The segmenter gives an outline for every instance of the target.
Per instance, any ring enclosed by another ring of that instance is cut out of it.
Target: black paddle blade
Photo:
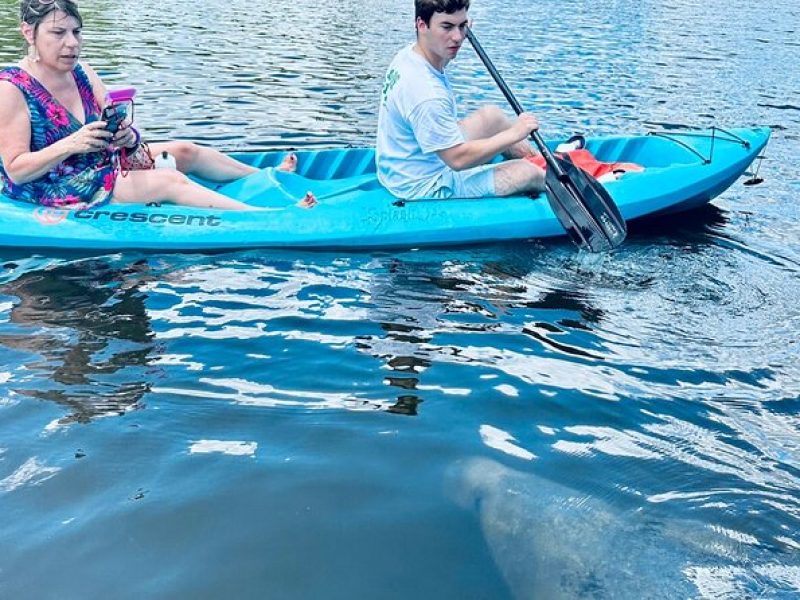
[[[552,156],[565,175],[560,179],[553,168],[546,171],[546,193],[552,209],[573,242],[580,248],[595,252],[607,251],[617,247],[624,241],[627,233],[627,227],[618,209],[605,188],[593,178],[574,165],[568,157]]]

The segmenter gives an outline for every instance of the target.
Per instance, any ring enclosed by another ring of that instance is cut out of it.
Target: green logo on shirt
[[[384,83],[382,93],[383,103],[385,104],[387,100],[388,95],[399,80],[400,76],[399,72],[393,68],[387,74]]]

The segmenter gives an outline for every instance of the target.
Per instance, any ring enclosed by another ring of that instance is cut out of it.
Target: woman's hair
[[[81,27],[84,25],[77,5],[74,0],[21,0],[20,5],[20,18],[21,22],[31,25],[35,31],[38,27],[50,13],[57,11],[63,12],[67,15],[76,19]]]
[[[470,0],[415,0],[415,20],[420,17],[426,25],[430,25],[430,20],[434,13],[440,12],[448,14],[452,14],[460,10],[469,10]]]

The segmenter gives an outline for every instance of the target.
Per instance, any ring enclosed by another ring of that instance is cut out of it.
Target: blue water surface
[[[55,255],[24,248],[0,252],[0,599],[163,598],[796,598],[800,592],[800,248],[800,135],[800,77],[797,66],[800,7],[782,1],[619,2],[480,0],[474,3],[475,31],[523,103],[539,115],[544,135],[636,133],[657,128],[770,125],[774,134],[759,172],[767,181],[751,188],[739,182],[705,209],[635,227],[620,250],[602,256],[581,255],[566,241],[381,253],[258,251],[210,254]],[[192,0],[117,2],[84,2],[86,57],[110,84],[138,87],[136,118],[149,139],[188,138],[226,150],[371,144],[382,75],[393,53],[414,36],[412,2],[348,0],[335,3]],[[450,67],[462,110],[504,100],[468,47]],[[1,0],[0,60],[11,63],[21,54],[15,1]]]

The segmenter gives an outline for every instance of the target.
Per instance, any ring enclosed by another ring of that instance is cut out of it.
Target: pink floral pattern
[[[29,87],[31,86],[31,78],[28,73],[20,69],[11,75],[10,80],[13,83],[18,86]]]
[[[46,104],[46,113],[50,121],[57,127],[65,127],[69,125],[69,118],[66,109],[54,102],[50,102]]]
[[[111,172],[106,174],[103,181],[103,187],[105,190],[110,192],[113,191],[116,179],[116,171]]]
[[[104,204],[110,200],[115,185],[117,172],[112,161],[112,154],[107,152],[77,154],[70,156],[37,180],[18,185],[10,180],[0,160],[0,180],[3,194],[13,199],[51,207],[77,209]],[[31,118],[31,152],[37,152],[70,135],[79,130],[84,125],[73,115],[37,80],[25,71],[17,67],[10,67],[0,71],[0,81],[10,81],[24,94]],[[96,100],[89,80],[81,66],[77,64],[73,74],[82,102],[87,124],[99,118],[101,110]]]

